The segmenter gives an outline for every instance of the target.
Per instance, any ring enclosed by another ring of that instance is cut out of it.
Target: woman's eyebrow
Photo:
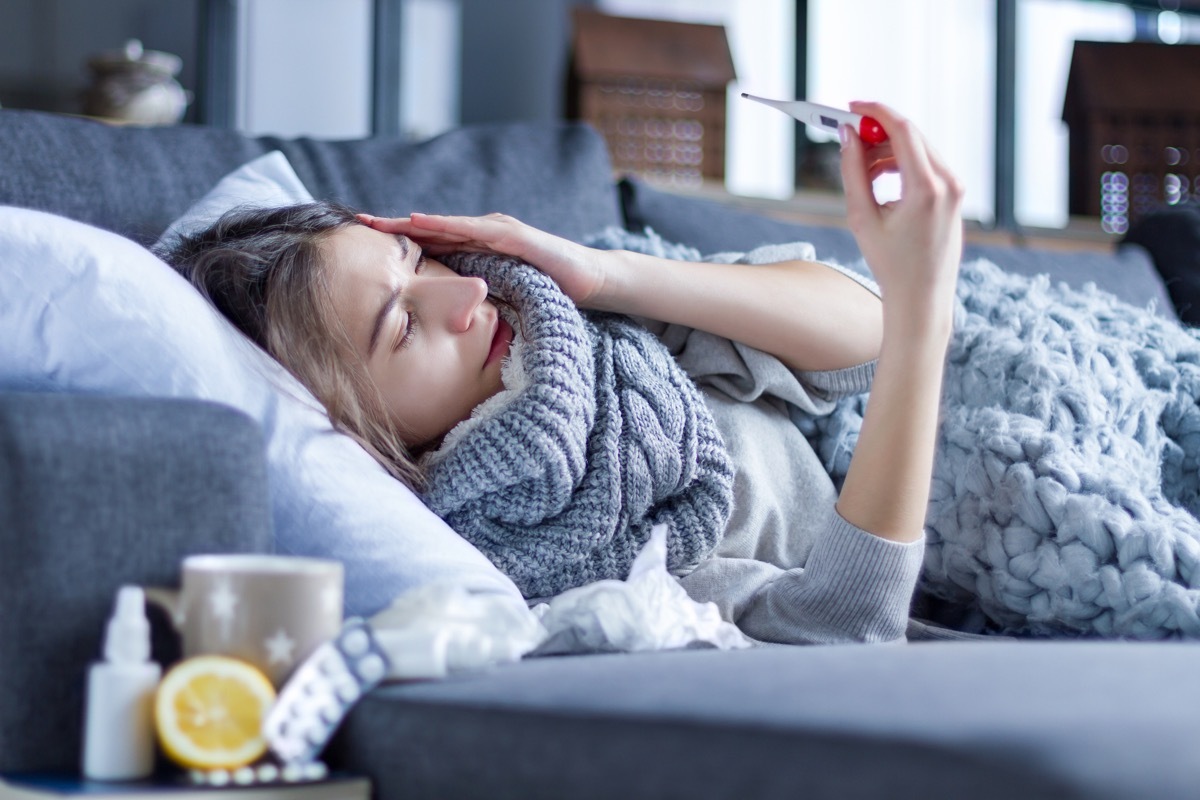
[[[403,234],[394,234],[400,249],[401,262],[408,263],[415,247],[415,258],[418,260],[423,257],[423,248],[416,245],[413,241]]]

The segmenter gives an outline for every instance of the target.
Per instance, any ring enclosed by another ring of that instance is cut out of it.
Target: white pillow
[[[334,558],[346,565],[346,613],[369,616],[405,590],[434,581],[449,581],[475,591],[504,593],[520,598],[515,586],[482,555],[448,527],[349,438],[335,432],[315,399],[287,372],[219,315],[183,278],[141,246],[118,235],[44,212],[0,206],[0,389],[194,398],[225,403],[253,417],[263,427],[277,551]]]
[[[245,164],[221,179],[205,196],[195,203],[166,229],[153,248],[155,252],[161,252],[177,243],[181,236],[194,234],[208,227],[227,211],[238,206],[257,207],[275,207],[310,202],[314,199],[281,151],[272,151]]]

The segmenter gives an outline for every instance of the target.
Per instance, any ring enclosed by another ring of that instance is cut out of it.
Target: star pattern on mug
[[[210,595],[209,600],[213,615],[224,622],[228,622],[232,620],[239,599],[228,582],[221,582]]]
[[[270,664],[282,663],[287,664],[293,660],[296,641],[289,637],[284,628],[280,628],[270,637],[265,639],[263,643],[268,652],[268,660]]]
[[[341,599],[340,587],[331,585],[324,588],[321,593],[321,601],[323,609],[328,612],[331,612],[339,610]]]

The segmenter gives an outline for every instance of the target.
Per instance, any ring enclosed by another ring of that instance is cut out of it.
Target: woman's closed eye
[[[397,351],[408,347],[411,343],[414,335],[419,323],[417,316],[411,309],[404,314],[404,318],[398,329],[400,334],[392,350]]]
[[[409,309],[405,312],[403,320],[399,327],[400,336],[392,350],[399,350],[408,347],[411,342],[419,323],[415,311]],[[426,265],[427,260],[423,250],[414,267],[414,273],[418,275],[422,273]]]

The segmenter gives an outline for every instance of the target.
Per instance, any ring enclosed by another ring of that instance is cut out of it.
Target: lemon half
[[[247,662],[224,656],[196,656],[180,662],[168,672],[159,685],[155,700],[155,720],[159,740],[165,752],[172,760],[185,767],[199,769],[232,769],[252,763],[266,752],[267,744],[262,732],[263,721],[275,700],[276,693],[269,679],[257,668]]]

